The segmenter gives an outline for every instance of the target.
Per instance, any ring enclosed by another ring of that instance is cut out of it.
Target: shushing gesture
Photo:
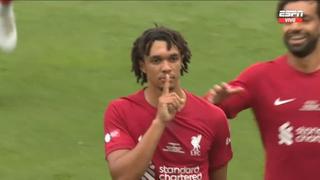
[[[180,97],[174,92],[171,92],[170,94],[170,79],[169,74],[166,74],[165,80],[162,92],[162,94],[159,98],[158,101],[158,105],[157,118],[162,122],[166,123],[171,121],[174,117],[177,112],[181,110],[186,100]]]

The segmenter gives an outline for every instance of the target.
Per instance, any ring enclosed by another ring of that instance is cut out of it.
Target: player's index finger
[[[163,88],[163,93],[161,94],[169,94],[170,79],[169,74],[166,74],[165,79],[165,80]]]

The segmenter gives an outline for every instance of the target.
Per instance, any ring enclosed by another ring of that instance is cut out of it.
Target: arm
[[[241,87],[232,87],[226,83],[222,82],[224,83],[214,85],[207,93],[205,96],[205,99],[212,103],[217,105],[222,103],[225,100],[232,96],[240,93],[244,91],[245,90]]]
[[[249,108],[253,106],[255,102],[255,100],[259,98],[256,95],[257,88],[264,82],[260,80],[262,76],[263,78],[270,68],[271,63],[257,63],[250,66],[244,70],[233,80],[227,84],[226,83],[222,83],[218,85],[213,86],[205,97],[206,100],[217,105],[222,109],[223,109],[226,114],[228,118],[233,118],[241,111],[245,109]]]
[[[184,100],[180,98],[177,94],[173,93],[169,93],[169,77],[167,77],[162,95],[159,97],[156,117],[155,118],[141,140],[134,148],[130,150],[126,150],[122,149],[116,150],[110,153],[107,158],[109,166],[113,179],[137,179],[141,178],[148,167],[151,160],[153,156],[167,123],[171,121],[174,117],[177,111],[181,108],[184,103]]]
[[[227,180],[227,165],[223,166],[220,168],[213,170],[210,175],[210,180]]]
[[[251,101],[251,97],[247,88],[243,84],[242,82],[237,81],[233,81],[229,84],[223,83],[219,85],[218,84],[213,86],[204,97],[206,100],[218,106],[224,111],[228,118],[233,118],[241,111],[250,107]]]
[[[107,156],[110,171],[112,175],[113,179],[139,179],[143,174],[147,168],[153,156],[155,150],[162,134],[165,128],[165,124],[158,119],[154,119],[150,127],[144,135],[140,142],[138,143],[136,147],[131,150],[117,150],[111,153]]]
[[[232,158],[232,152],[230,134],[229,128],[228,121],[225,116],[221,110],[220,110],[214,114],[216,114],[216,122],[213,126],[214,132],[215,132],[212,147],[209,153],[209,165],[210,179],[213,180],[226,180],[227,178],[227,167],[229,162]]]

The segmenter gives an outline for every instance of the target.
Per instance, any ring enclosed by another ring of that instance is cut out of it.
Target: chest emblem
[[[192,136],[191,139],[191,144],[193,147],[193,148],[190,152],[191,156],[198,156],[202,155],[199,153],[201,152],[200,149],[201,148],[200,144],[202,137],[203,136],[199,134],[196,136]]]

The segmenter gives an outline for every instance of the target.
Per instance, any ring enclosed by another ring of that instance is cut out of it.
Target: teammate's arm
[[[169,93],[169,77],[167,76],[165,81],[163,93],[159,98],[158,109],[156,117],[138,144],[131,150],[117,150],[110,153],[107,158],[109,166],[110,171],[113,179],[139,179],[143,175],[149,164],[152,158],[162,134],[165,128],[167,123],[171,121],[174,117],[177,111],[180,110],[184,102],[177,94],[173,93]]]
[[[219,104],[223,101],[231,96],[238,94],[244,91],[244,89],[240,87],[232,87],[228,85],[229,84],[222,82],[224,83],[214,85],[207,93],[205,96],[205,99],[214,104]]]
[[[226,180],[227,178],[227,165],[226,165],[224,166],[223,166],[220,168],[213,170],[210,175],[210,180]]]

